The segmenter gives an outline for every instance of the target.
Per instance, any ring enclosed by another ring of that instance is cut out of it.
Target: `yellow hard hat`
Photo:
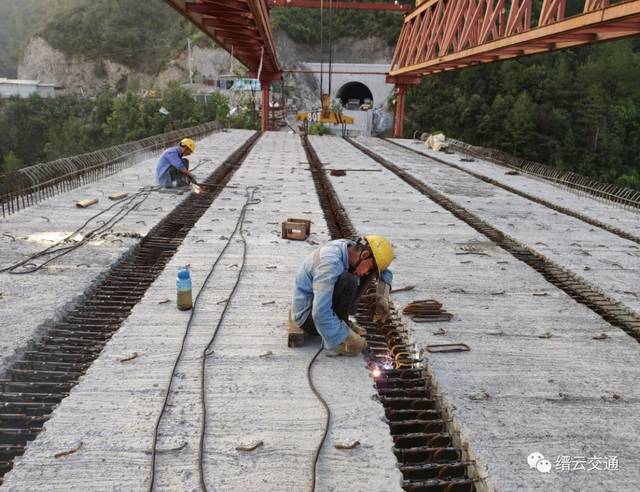
[[[192,139],[188,138],[183,138],[180,142],[181,146],[189,148],[189,149],[192,153],[195,152],[196,147],[195,143]]]
[[[378,235],[368,235],[364,237],[371,249],[379,274],[381,274],[392,262],[395,256],[393,248],[389,240],[382,236]]]

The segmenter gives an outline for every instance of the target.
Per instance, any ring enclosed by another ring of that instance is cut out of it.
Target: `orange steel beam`
[[[250,74],[255,77],[260,73],[260,80],[278,80],[283,76],[278,61],[272,34],[267,4],[267,0],[166,0],[166,2],[249,69]]]
[[[537,21],[533,21],[532,0],[422,0],[414,11],[405,17],[404,24],[392,60],[388,81],[393,82],[408,76],[416,77],[492,62],[632,36],[640,35],[640,0],[629,0],[610,4],[609,0],[584,0],[582,13],[569,17],[565,16],[566,0],[544,0]]]
[[[337,75],[335,74],[358,75],[387,75],[387,72],[378,72],[374,71],[370,72],[341,71],[332,70],[332,74]],[[320,73],[324,73],[320,70],[314,70],[292,69],[286,69],[282,71],[284,74],[295,73],[305,74]]]
[[[412,5],[398,2],[362,2],[332,1],[332,9],[372,10],[382,11],[409,12],[412,10]],[[326,9],[329,8],[329,0],[324,0],[323,3],[319,0],[268,0],[269,7],[286,7],[309,8],[320,8],[323,4]]]

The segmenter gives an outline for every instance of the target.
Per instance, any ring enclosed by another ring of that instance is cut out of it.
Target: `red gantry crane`
[[[387,11],[398,12],[404,12],[409,13],[412,9],[412,2],[408,3],[402,3],[397,0],[388,2],[365,2],[343,1],[332,1],[332,9],[367,10]],[[318,9],[324,6],[328,6],[329,0],[268,0],[269,7],[284,7],[307,8],[313,8]]]
[[[404,110],[404,100],[408,85],[419,83],[422,76],[487,63],[636,35],[640,34],[640,0],[612,2],[608,0],[582,0],[580,12],[567,13],[567,0],[543,0],[540,12],[533,8],[532,0],[418,0],[416,9],[405,17],[403,27],[393,57],[387,82],[396,84],[396,113],[394,129],[394,137],[402,137]]]
[[[269,94],[270,84],[274,81],[282,79],[283,73],[278,61],[270,24],[268,7],[320,8],[330,6],[334,9],[347,9],[409,12],[412,8],[411,3],[402,3],[398,1],[378,2],[360,2],[317,0],[165,0],[169,4],[249,69],[249,76],[260,81],[262,92],[262,129],[267,130],[269,119]]]
[[[170,5],[248,68],[249,76],[260,81],[262,93],[262,128],[267,130],[269,115],[269,91],[271,82],[282,79],[282,71],[279,65],[273,39],[266,0],[199,0],[190,2],[183,0],[166,0]]]

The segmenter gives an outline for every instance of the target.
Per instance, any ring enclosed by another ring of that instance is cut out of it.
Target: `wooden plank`
[[[109,195],[108,198],[113,201],[121,200],[121,199],[125,198],[130,194],[127,192],[117,192]]]
[[[98,203],[98,199],[94,198],[90,199],[86,199],[76,202],[76,206],[80,208],[86,208],[97,203]]]
[[[304,346],[305,338],[305,333],[297,324],[292,317],[291,311],[289,311],[288,328],[288,346],[292,348]]]

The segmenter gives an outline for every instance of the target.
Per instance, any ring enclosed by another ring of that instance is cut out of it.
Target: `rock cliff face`
[[[53,48],[42,37],[33,37],[27,45],[23,58],[18,67],[18,78],[39,80],[43,82],[52,83],[70,89],[81,89],[91,91],[107,83],[113,87],[120,85],[126,85],[131,74],[131,70],[123,66],[108,60],[89,61],[70,57],[64,53]]]
[[[381,39],[372,37],[363,39],[351,37],[336,39],[333,44],[333,63],[358,63],[379,64],[390,63],[394,48],[388,45]],[[294,42],[285,32],[275,31],[274,37],[281,63],[286,66],[296,62],[321,62],[321,57],[320,45],[308,45]],[[328,44],[324,45],[324,61],[328,63],[329,51]]]
[[[163,88],[170,81],[186,81],[188,77],[188,66],[187,53],[183,52],[175,59],[168,63],[159,74],[150,74],[138,71],[106,59],[90,60],[70,56],[52,47],[42,37],[35,37],[29,42],[18,68],[18,78],[40,80],[44,82],[54,83],[71,91],[94,91],[106,84],[118,90],[125,90],[135,83],[143,88]],[[230,57],[224,50],[217,48],[207,48],[193,47],[192,58],[194,71],[208,78],[216,79],[221,72],[228,71],[231,66]]]
[[[393,48],[385,44],[383,40],[376,38],[359,39],[355,38],[342,38],[334,41],[333,52],[333,63],[371,63],[390,64]],[[320,62],[322,58],[326,64],[329,58],[328,45],[324,47],[325,52],[323,57],[319,46],[296,43],[285,33],[277,30],[274,35],[279,61],[283,68],[292,70],[309,68],[302,65],[306,62]],[[286,76],[289,95],[294,96],[298,99],[298,109],[307,109],[318,108],[320,104],[319,88],[316,79],[311,74],[295,73]],[[327,65],[324,70],[329,70]]]
[[[30,40],[18,68],[18,78],[34,79],[59,85],[70,91],[83,92],[92,92],[107,84],[116,90],[123,91],[135,84],[142,88],[163,88],[171,81],[187,82],[188,76],[188,64],[187,53],[183,52],[175,59],[168,63],[159,74],[150,74],[138,71],[106,59],[89,60],[68,55],[52,47],[41,37],[35,37]],[[375,38],[362,39],[350,38],[337,39],[334,45],[333,61],[340,63],[389,63],[392,53],[392,47],[387,46],[382,40]],[[232,59],[227,52],[217,47],[208,48],[194,47],[192,53],[192,66],[195,73],[211,79],[218,79],[221,74],[237,73],[240,63]],[[276,32],[274,35],[281,65],[286,69],[302,68],[301,62],[319,62],[321,58],[320,47],[294,43],[284,32]],[[317,85],[313,77],[302,74],[291,75],[288,83],[297,97],[304,101],[317,99]],[[324,59],[328,61],[328,49],[326,45]]]

